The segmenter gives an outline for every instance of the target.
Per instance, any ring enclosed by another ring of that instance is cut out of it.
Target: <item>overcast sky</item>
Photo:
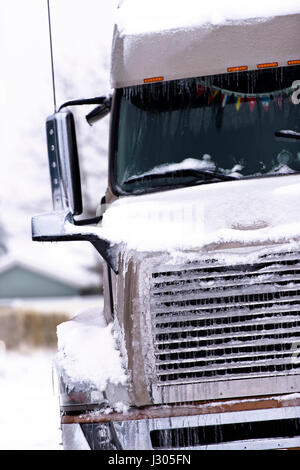
[[[1,164],[0,179],[0,221],[4,219],[5,227],[10,237],[10,245],[12,249],[18,248],[20,237],[32,247],[30,228],[31,215],[49,210],[52,208],[44,126],[46,117],[53,112],[53,106],[47,9],[47,0],[0,0],[0,52],[1,56],[0,95],[0,127],[1,147],[0,160]],[[106,93],[110,89],[109,75],[110,50],[112,37],[114,0],[50,0],[57,97],[57,105],[70,98],[88,97]],[[62,79],[64,86],[59,86]]]

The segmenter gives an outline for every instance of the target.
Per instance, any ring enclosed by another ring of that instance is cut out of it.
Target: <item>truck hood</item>
[[[300,238],[300,212],[299,208],[300,188],[300,175],[296,174],[208,184],[137,196],[122,197],[108,206],[101,224],[101,235],[114,243],[125,243],[129,249],[141,251],[160,251],[210,249],[297,242]]]

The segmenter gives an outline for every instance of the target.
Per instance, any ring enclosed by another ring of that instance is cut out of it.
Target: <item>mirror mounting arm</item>
[[[91,98],[71,100],[65,102],[59,107],[58,112],[67,107],[74,106],[89,105],[95,104],[99,105],[86,115],[86,119],[89,125],[90,125],[106,116],[110,112],[111,108],[112,96],[108,95],[109,96],[103,96]]]
[[[91,105],[95,104],[97,105],[101,105],[105,103],[108,104],[108,102],[111,102],[111,95],[107,96],[102,96],[90,98],[86,98],[80,99],[70,100],[65,102],[59,107],[58,112],[60,112],[63,108],[72,106]]]
[[[77,229],[72,215],[69,211],[55,211],[54,212],[46,213],[35,216],[32,219],[32,240],[39,242],[81,241],[89,241],[117,275],[118,271],[118,245],[110,243],[109,241],[101,236],[101,228],[89,226],[81,229]]]

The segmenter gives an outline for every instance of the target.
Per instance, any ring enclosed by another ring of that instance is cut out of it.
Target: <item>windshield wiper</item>
[[[181,176],[191,176],[196,178],[202,181],[210,181],[214,180],[219,181],[227,181],[239,179],[233,176],[225,175],[222,173],[206,170],[184,168],[182,169],[164,171],[160,173],[144,173],[143,175],[131,177],[124,181],[123,184],[129,184],[145,180],[152,180],[159,179],[164,177]]]
[[[300,138],[300,133],[296,131],[290,130],[278,130],[280,131],[275,131],[275,133],[274,133],[276,137],[288,139],[294,139],[299,140]]]

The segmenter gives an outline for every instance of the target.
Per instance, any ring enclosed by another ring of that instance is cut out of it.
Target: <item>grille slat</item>
[[[228,271],[218,272],[212,272],[212,273],[203,271],[203,275],[199,275],[200,271],[196,273],[192,271],[193,272],[184,272],[181,274],[167,276],[167,274],[161,277],[151,278],[151,284],[154,289],[162,285],[168,285],[175,284],[182,281],[201,281],[206,279],[210,279],[214,280],[219,278],[224,279],[238,277],[244,274],[241,270],[237,271],[233,271],[230,266],[223,269],[228,268]],[[300,268],[299,264],[291,265],[272,265],[272,264],[268,267],[264,267],[257,270],[247,271],[246,275],[247,277],[265,275],[270,274],[277,275],[275,274],[286,273],[299,272]]]
[[[200,320],[192,320],[188,323],[193,323],[196,325],[186,325],[186,320],[181,320],[181,322],[174,322],[173,325],[178,323],[182,323],[182,326],[160,327],[156,327],[156,334],[161,336],[161,334],[165,335],[177,333],[187,333],[191,331],[191,326],[193,329],[193,334],[197,331],[206,331],[220,329],[223,324],[224,328],[228,330],[231,326],[228,324],[228,320],[225,316],[223,323],[218,322],[216,322],[214,318],[210,319]],[[257,325],[268,325],[286,323],[291,322],[295,322],[295,318],[291,316],[286,316],[280,315],[277,317],[273,317],[269,318],[265,316],[259,319],[247,319],[243,321],[237,322],[231,322],[233,328],[254,326]],[[204,325],[202,326],[198,326],[195,324],[200,322]],[[298,316],[298,322],[300,326],[300,320]]]
[[[294,345],[296,346],[300,341],[300,333],[293,338],[288,335],[282,335],[282,337],[278,339],[276,337],[264,338],[264,342],[262,344],[261,338],[254,340],[247,341],[243,342],[231,341],[226,342],[221,342],[221,344],[215,344],[215,342],[209,344],[204,341],[195,341],[197,344],[197,346],[189,347],[185,345],[185,347],[174,348],[174,351],[170,348],[164,348],[163,344],[161,349],[156,349],[155,355],[158,356],[164,354],[170,355],[171,353],[175,354],[195,352],[201,350],[205,349],[209,354],[210,351],[221,350],[232,348],[236,348],[257,347],[268,347],[272,345],[278,344],[282,344],[283,340],[286,340],[288,344]]]
[[[252,357],[257,358],[257,352],[247,352],[243,353],[233,353],[223,354],[219,356],[215,354],[209,355],[206,356],[208,362],[216,361],[221,360],[239,359],[250,358]],[[194,359],[195,364],[199,361],[200,363],[202,358],[193,358],[191,355],[191,358],[185,359],[180,359],[180,361],[178,359],[156,360],[156,364],[158,367],[168,365],[176,364],[180,363],[181,364],[190,363]],[[270,358],[280,356],[290,356],[290,350],[285,352],[284,350],[279,352],[274,350],[270,352],[261,352],[261,356]]]
[[[158,387],[163,387],[167,385],[173,385],[171,386],[204,383],[212,383],[220,381],[229,380],[246,380],[250,378],[248,371],[237,373],[234,376],[229,369],[228,374],[224,373],[219,375],[217,374],[211,374],[206,376],[200,377],[195,377],[191,374],[183,378],[180,378],[174,374],[158,382]],[[277,366],[277,368],[273,367],[273,371],[271,367],[265,367],[266,371],[263,372],[262,368],[257,367],[258,371],[253,370],[251,374],[251,379],[259,379],[259,378],[273,375],[280,376],[287,375],[288,373],[297,373],[292,371],[293,372],[288,371],[288,369],[286,366],[286,370],[281,366]]]
[[[216,309],[220,310],[223,309],[228,309],[233,310],[237,308],[235,304],[231,302],[223,302],[215,303],[211,302],[209,297],[207,297],[204,302],[198,304],[195,302],[187,303],[189,302],[180,302],[183,304],[181,306],[179,302],[177,304],[171,303],[168,305],[164,305],[157,308],[152,308],[152,313],[157,317],[161,316],[165,314],[171,315],[178,312],[180,313],[187,312],[189,313],[191,310],[196,311],[208,310],[212,311]],[[244,302],[242,303],[243,308],[248,307],[257,306],[259,305],[263,307],[270,305],[290,304],[292,303],[298,306],[300,305],[300,296],[287,296],[281,295],[281,297],[275,299],[265,300],[255,300]]]
[[[153,294],[163,294],[168,295],[168,293],[172,287],[176,287],[175,291],[178,292],[191,291],[199,289],[204,290],[208,289],[211,290],[222,289],[230,287],[235,287],[237,288],[244,287],[246,279],[253,285],[270,284],[283,284],[287,282],[291,282],[300,283],[300,270],[298,275],[284,275],[272,276],[271,274],[249,277],[239,275],[240,279],[235,281],[230,279],[222,282],[216,281],[210,281],[195,279],[187,281],[185,280],[181,280],[176,283],[164,283],[167,285],[153,287]]]
[[[270,269],[270,273],[276,271],[278,266],[284,266],[288,264],[293,265],[294,263],[299,270],[299,253],[290,253],[283,256],[280,254],[260,257],[260,261],[255,263],[246,265],[247,264],[232,265],[218,262],[216,259],[202,262],[190,262],[189,264],[182,267],[161,267],[161,271],[152,273],[152,282],[155,282],[159,279],[164,279],[177,278],[186,275],[197,273],[197,279],[199,276],[199,272],[209,273],[211,271],[213,272],[212,276],[219,272],[221,276],[233,274],[240,274],[241,272],[245,272],[245,266],[249,266],[246,273],[256,273],[260,270],[265,269]]]
[[[227,339],[229,333],[224,332],[224,333],[208,335],[204,336],[193,336],[193,331],[191,331],[191,335],[188,337],[180,337],[171,339],[167,339],[155,340],[155,344],[159,345],[163,344],[168,345],[176,343],[188,343],[193,341],[202,340],[209,340],[207,341]],[[243,338],[255,337],[259,337],[263,338],[269,335],[280,335],[286,332],[288,330],[281,328],[274,328],[271,330],[264,330],[260,331],[256,330],[244,332],[245,333],[235,332],[230,332],[231,338],[241,338],[240,342],[243,343]],[[300,321],[297,329],[292,324],[291,327],[293,330],[293,335],[300,332]],[[252,332],[255,331],[255,334]]]
[[[296,373],[299,363],[292,360],[292,355],[300,341],[300,262],[298,253],[285,253],[261,257],[256,263],[230,266],[211,260],[207,262],[191,263],[187,266],[166,268],[151,275],[151,309],[155,363],[158,385],[173,385],[207,380],[234,379]]]
[[[234,369],[240,369],[249,366],[253,366],[253,361],[247,361],[236,364],[233,362],[225,362],[225,360],[223,365],[215,363],[210,366],[206,364],[202,366],[198,365],[191,367],[180,367],[180,365],[176,368],[169,367],[169,370],[158,370],[158,376],[166,376],[173,373],[178,373],[182,372],[186,374],[193,373],[198,373],[210,371],[216,372],[219,371],[226,371],[227,368]],[[285,364],[290,364],[289,358],[282,358],[271,361],[273,366]],[[256,367],[264,366],[268,366],[267,362],[263,359],[264,360],[258,360],[254,362]]]
[[[158,385],[163,386],[169,385],[168,381],[172,381],[171,385],[180,385],[192,383],[211,382],[216,382],[220,380],[224,380],[249,379],[249,366],[244,368],[241,367],[238,371],[229,367],[225,370],[213,370],[195,373],[184,373],[183,371],[180,373],[170,373],[166,376],[159,376],[160,381]],[[251,378],[259,378],[274,375],[278,376],[281,375],[286,375],[297,372],[297,368],[293,367],[293,365],[289,363],[285,364],[260,366],[252,366]]]
[[[209,299],[222,298],[227,298],[228,299],[240,296],[241,297],[249,297],[257,295],[265,295],[277,293],[281,287],[281,286],[275,284],[267,287],[265,286],[261,288],[258,284],[245,289],[245,285],[241,285],[240,289],[233,289],[218,291],[210,290],[207,292],[201,288],[188,290],[183,292],[167,293],[161,295],[153,298],[152,304],[157,305],[167,302],[185,301],[206,299],[209,294]],[[298,295],[300,295],[300,284],[295,284],[297,285],[284,286],[284,292],[294,292]]]
[[[183,312],[170,312],[170,314],[156,317],[153,322],[156,326],[156,332],[160,328],[167,328],[170,323],[170,317],[175,324],[179,322],[198,321],[204,320],[217,321],[227,317],[228,312],[226,308],[220,312],[206,309],[205,311],[199,314],[199,311],[195,311],[194,315],[186,314]],[[288,305],[285,309],[280,306],[277,306],[269,308],[257,309],[233,309],[231,306],[230,314],[230,318],[238,318],[258,316],[264,316],[267,318],[271,315],[279,315],[292,314],[297,316],[300,312],[300,305],[292,306]],[[164,327],[161,325],[167,325]]]

